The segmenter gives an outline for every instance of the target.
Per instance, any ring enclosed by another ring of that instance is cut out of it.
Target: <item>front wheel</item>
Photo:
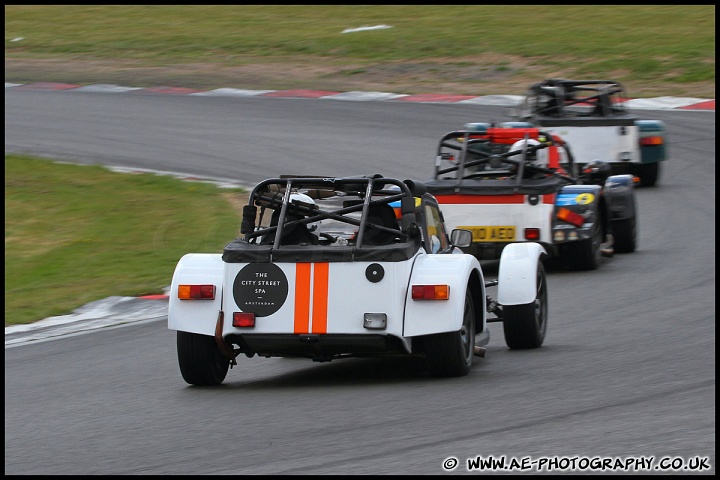
[[[568,261],[572,268],[578,270],[594,270],[598,268],[600,261],[600,248],[604,234],[599,223],[596,223],[593,227],[591,238],[585,239],[567,244],[567,249]]]
[[[474,357],[475,335],[475,306],[469,289],[466,293],[462,325],[459,331],[433,335],[428,339],[430,343],[427,355],[432,366],[438,369],[441,376],[448,377],[459,377],[467,375],[471,368]]]
[[[223,383],[229,368],[230,362],[221,352],[214,337],[179,331],[177,331],[177,349],[179,365],[183,379],[190,385],[202,386],[217,385]]]
[[[546,275],[542,263],[538,262],[536,282],[536,296],[532,303],[521,305],[509,305],[503,307],[503,324],[504,334],[507,346],[512,349],[525,349],[538,348],[543,344],[547,328],[547,321],[548,305]]]

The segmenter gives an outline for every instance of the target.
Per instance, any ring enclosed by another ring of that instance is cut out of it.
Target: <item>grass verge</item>
[[[226,87],[272,89],[298,88],[387,91],[402,93],[444,92],[473,95],[496,94],[521,94],[528,85],[549,78],[604,78],[623,82],[633,96],[660,94],[714,98],[715,66],[715,5],[702,5],[82,5],[6,5],[5,10],[5,77],[7,82],[48,81],[72,83],[117,83],[143,87],[164,85],[204,88]],[[377,25],[391,28],[357,30]]]
[[[189,252],[219,253],[225,244],[239,234],[240,214],[231,202],[244,194],[242,190],[220,188],[212,184],[192,182],[151,174],[117,174],[103,167],[67,164],[21,155],[5,155],[5,325],[29,323],[51,316],[66,314],[86,303],[111,296],[132,296],[161,293],[170,283],[175,266],[182,255]]]

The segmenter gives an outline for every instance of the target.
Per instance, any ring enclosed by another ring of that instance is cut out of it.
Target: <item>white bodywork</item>
[[[220,310],[224,311],[222,337],[232,334],[379,334],[397,336],[410,352],[410,337],[436,333],[458,331],[462,325],[465,294],[471,275],[479,275],[479,285],[485,285],[480,264],[474,256],[466,254],[427,254],[422,251],[408,261],[392,262],[365,262],[267,263],[255,264],[223,262],[220,254],[187,254],[181,258],[174,272],[169,300],[168,329],[214,336]],[[535,285],[538,261],[544,250],[538,243],[522,243],[506,248],[500,263],[501,276],[499,290],[507,305],[529,303],[536,294]],[[236,282],[252,282],[239,274],[248,265],[254,267],[261,265],[278,267],[283,273],[276,278],[287,278],[287,296],[273,296],[272,289],[279,288],[275,280],[259,280],[257,284],[242,286],[267,291],[270,298],[280,298],[273,313],[257,317],[255,327],[238,329],[232,325],[232,313],[242,311],[233,292],[237,287]],[[411,285],[445,284],[450,286],[450,300],[412,300]],[[211,284],[216,286],[215,300],[178,300],[178,286],[182,284]],[[364,313],[383,313],[387,315],[387,326],[381,331],[364,327]],[[376,270],[379,265],[385,273],[381,280],[373,282],[366,278],[366,271],[372,264]],[[478,328],[478,333],[486,329],[485,298],[482,294],[482,305],[475,305],[476,314],[482,315],[482,328]]]
[[[498,277],[499,282],[498,291],[498,302],[502,305],[524,305],[533,302],[536,297],[537,269],[531,270],[527,268],[528,263],[535,263],[546,252],[542,246],[536,243],[515,243],[507,245],[502,251]]]
[[[285,275],[289,286],[286,299],[275,313],[258,319],[252,331],[234,328],[230,321],[225,322],[223,337],[230,333],[357,334],[370,332],[362,326],[364,313],[385,313],[387,317],[387,326],[384,333],[402,337],[403,325],[404,301],[397,301],[406,297],[412,261],[400,262],[377,262],[385,270],[382,280],[376,283],[368,281],[365,276],[365,270],[374,262],[286,263],[275,263]],[[232,293],[234,281],[244,264],[227,264],[224,291]],[[243,309],[231,294],[224,295],[223,308],[228,315]]]
[[[329,262],[307,263],[272,263],[282,271],[287,281],[287,295],[275,313],[257,319],[255,327],[248,329],[232,327],[232,313],[242,311],[233,294],[234,285],[241,270],[249,264],[241,263],[224,263],[220,255],[206,254],[188,254],[181,259],[174,273],[169,303],[168,322],[169,329],[214,336],[218,314],[222,307],[226,320],[223,325],[223,337],[233,333],[289,334],[356,334],[381,333],[401,338],[427,334],[454,331],[461,328],[466,289],[470,275],[475,269],[483,282],[479,262],[472,255],[418,255],[408,261],[396,262]],[[410,284],[449,284],[451,295],[448,301],[416,301],[411,299]],[[177,291],[179,284],[214,284],[217,293],[215,300],[178,300]],[[387,315],[387,327],[381,331],[364,328],[364,313],[383,313]],[[366,279],[366,270],[371,264],[382,267],[385,276],[378,283]],[[269,291],[276,286],[257,284],[256,289]]]
[[[456,331],[461,327],[467,282],[473,270],[477,271],[480,276],[480,283],[485,284],[479,264],[476,258],[469,255],[461,255],[425,255],[418,257],[411,279],[411,284],[446,284],[450,286],[450,297],[453,302],[439,301],[415,301],[411,299],[411,292],[408,291],[405,299],[406,309],[405,336],[415,336],[443,332]],[[476,312],[485,312],[485,302],[483,297],[483,305],[476,305]],[[483,329],[486,324],[483,320]]]
[[[638,125],[626,126],[544,126],[542,130],[559,136],[570,145],[575,161],[580,164],[585,164],[595,160],[599,160],[610,163],[641,163],[641,159],[639,139],[639,129]]]
[[[200,334],[213,335],[217,319],[217,315],[221,308],[222,288],[224,276],[224,264],[221,254],[203,254],[194,253],[184,255],[177,264],[172,280],[168,308],[168,325],[170,329]],[[178,286],[182,284],[211,284],[216,286],[215,300],[178,300]]]
[[[540,195],[540,200],[536,205],[532,205],[528,200],[529,195],[523,195],[524,203],[443,204],[443,215],[448,229],[463,228],[473,230],[469,227],[506,226],[515,226],[515,241],[524,241],[524,228],[540,228],[540,237],[537,241],[544,243],[551,244],[551,221],[555,200],[555,194]],[[468,202],[473,201],[472,196],[468,196]],[[475,200],[485,198],[476,195]],[[496,199],[502,199],[503,196],[497,196]],[[510,197],[518,197],[514,195]]]

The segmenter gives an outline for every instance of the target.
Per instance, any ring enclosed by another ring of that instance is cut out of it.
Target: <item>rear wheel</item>
[[[642,164],[638,167],[641,186],[646,187],[651,187],[656,185],[659,176],[660,166],[660,162],[655,162],[653,163],[648,163]]]
[[[427,354],[429,362],[438,370],[440,375],[447,377],[460,377],[468,374],[472,365],[474,357],[475,329],[475,308],[471,294],[467,290],[465,301],[462,326],[459,331],[439,334],[430,337]]]
[[[562,251],[560,247],[554,247],[556,248],[548,251],[549,255],[543,255],[542,263],[546,271],[554,271],[562,269],[564,265]]]
[[[221,352],[214,337],[179,331],[177,331],[177,349],[179,365],[183,379],[189,384],[200,386],[217,385],[223,382],[228,371],[230,362]]]
[[[614,251],[618,253],[631,253],[636,250],[637,236],[637,227],[636,218],[634,217],[629,219],[619,220],[612,222],[612,229],[614,241]]]
[[[521,305],[511,305],[503,307],[503,324],[504,334],[507,346],[512,349],[525,349],[538,348],[543,344],[547,328],[547,319],[548,305],[546,275],[542,263],[538,261],[538,267],[536,281],[536,296],[532,303]]]

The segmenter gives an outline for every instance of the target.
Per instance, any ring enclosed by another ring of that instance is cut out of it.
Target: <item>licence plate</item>
[[[472,233],[472,238],[474,242],[508,242],[515,241],[515,226],[460,226],[455,228],[470,230]]]

